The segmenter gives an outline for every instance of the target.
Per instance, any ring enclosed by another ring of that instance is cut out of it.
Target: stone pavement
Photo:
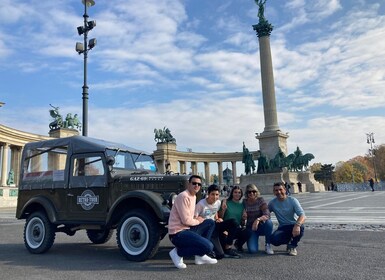
[[[274,247],[275,255],[270,256],[262,252],[254,255],[246,254],[240,259],[222,259],[215,265],[194,266],[192,258],[186,258],[187,269],[182,271],[175,269],[167,253],[173,248],[167,237],[162,241],[158,252],[153,259],[140,263],[126,261],[121,255],[114,237],[107,244],[95,245],[90,243],[84,231],[80,231],[74,236],[68,236],[62,233],[57,234],[54,245],[47,253],[40,255],[30,255],[23,244],[23,231],[24,221],[15,220],[15,208],[0,208],[0,259],[1,279],[29,280],[48,279],[66,280],[71,279],[116,279],[159,279],[178,280],[182,278],[186,280],[192,279],[255,280],[297,279],[306,280],[385,280],[384,253],[385,249],[384,236],[385,205],[383,201],[385,197],[385,192],[368,192],[350,193],[325,192],[321,193],[307,193],[295,195],[304,207],[307,217],[305,235],[298,248],[298,256],[292,257],[285,254],[285,246]],[[260,243],[261,250],[265,241],[262,237]],[[264,196],[268,201],[273,196]]]

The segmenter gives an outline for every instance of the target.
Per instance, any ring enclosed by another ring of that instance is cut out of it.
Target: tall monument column
[[[262,89],[265,126],[263,133],[256,133],[256,138],[259,140],[260,152],[264,154],[268,159],[272,159],[279,151],[279,149],[287,155],[287,144],[286,142],[288,135],[284,133],[279,129],[275,94],[275,90],[270,41],[270,35],[274,27],[265,19],[264,10],[266,0],[254,0],[259,7],[258,15],[259,19],[259,23],[253,26],[253,28],[257,33],[259,39],[260,57],[261,73]]]

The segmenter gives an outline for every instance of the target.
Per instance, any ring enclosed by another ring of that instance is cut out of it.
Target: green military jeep
[[[121,253],[130,261],[144,261],[154,256],[161,241],[167,233],[167,223],[174,196],[185,189],[188,182],[188,175],[174,175],[158,174],[151,154],[122,145],[82,136],[69,137],[26,144],[22,154],[18,201],[16,215],[17,219],[26,219],[24,230],[24,244],[31,253],[38,254],[46,252],[52,247],[57,231],[73,236],[77,230],[85,230],[90,241],[96,244],[108,242],[115,228],[117,241]]]

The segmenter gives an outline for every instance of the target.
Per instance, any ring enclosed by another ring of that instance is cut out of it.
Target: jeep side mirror
[[[112,166],[115,164],[115,158],[112,156],[107,156],[107,165]]]

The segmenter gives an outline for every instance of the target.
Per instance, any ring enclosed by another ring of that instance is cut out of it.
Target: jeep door
[[[105,221],[108,207],[109,196],[107,178],[108,171],[104,155],[103,153],[93,154],[83,154],[73,155],[71,159],[69,179],[69,186],[67,196],[68,214],[68,218],[77,221],[81,221],[100,222]]]

